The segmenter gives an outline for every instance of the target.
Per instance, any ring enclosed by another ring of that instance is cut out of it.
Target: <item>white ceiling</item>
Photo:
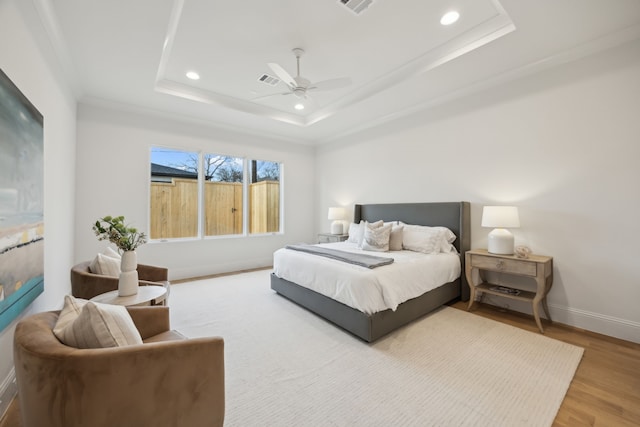
[[[504,82],[632,40],[640,39],[640,0],[375,0],[361,14],[355,14],[338,0],[255,0],[233,1],[191,0],[33,0],[56,51],[81,102],[114,105],[120,108],[147,109],[252,133],[310,144],[322,143]],[[299,113],[293,107],[297,98],[293,95],[254,98],[289,91],[283,82],[273,87],[257,80],[263,74],[275,75],[268,62],[280,64],[290,75],[296,76],[296,61],[291,49],[299,47],[306,50],[300,61],[300,74],[313,82],[349,76],[353,84],[339,90],[310,92],[312,104]],[[440,17],[450,9],[460,12],[460,20],[449,26],[440,25]],[[202,76],[198,81],[189,80],[184,74],[192,69]]]

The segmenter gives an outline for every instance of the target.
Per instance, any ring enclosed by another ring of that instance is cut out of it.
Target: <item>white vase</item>
[[[128,296],[137,294],[138,290],[137,256],[135,251],[126,251],[122,254],[121,261],[121,271],[118,284],[118,296]]]

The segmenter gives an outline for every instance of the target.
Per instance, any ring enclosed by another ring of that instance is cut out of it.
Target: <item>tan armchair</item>
[[[92,273],[89,268],[90,260],[73,266],[70,274],[72,291],[71,294],[77,298],[90,299],[100,294],[118,289],[118,278],[114,277],[96,274]],[[138,264],[137,268],[139,281],[141,286],[148,285],[160,285],[167,287],[167,300],[170,289],[170,285],[168,279],[168,270],[167,268]]]
[[[145,344],[101,349],[77,349],[63,345],[52,332],[60,311],[43,312],[23,319],[16,326],[14,337],[14,359],[19,401],[23,427],[63,427],[90,426],[94,427],[159,426],[222,426],[224,421],[225,401],[224,370],[224,340],[219,337],[187,339],[179,333],[169,330],[169,307],[130,307],[129,311],[142,337]]]

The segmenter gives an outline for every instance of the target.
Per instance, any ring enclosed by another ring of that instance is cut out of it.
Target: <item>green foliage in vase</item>
[[[145,234],[132,227],[128,227],[125,223],[124,216],[113,217],[111,216],[106,216],[96,221],[92,228],[99,240],[107,240],[115,245],[122,251],[132,251],[141,245],[147,242],[147,238]]]

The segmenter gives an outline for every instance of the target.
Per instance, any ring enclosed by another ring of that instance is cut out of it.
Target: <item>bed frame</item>
[[[455,299],[469,300],[469,290],[465,276],[465,252],[470,249],[470,204],[466,202],[452,202],[448,203],[420,203],[374,204],[354,205],[354,222],[358,224],[361,219],[372,223],[378,220],[390,221],[399,220],[408,224],[432,226],[445,226],[458,236],[453,244],[461,255],[461,277],[399,305],[395,312],[389,309],[372,314],[366,314],[314,291],[271,274],[271,288],[279,294],[348,331],[366,341],[371,342]]]

